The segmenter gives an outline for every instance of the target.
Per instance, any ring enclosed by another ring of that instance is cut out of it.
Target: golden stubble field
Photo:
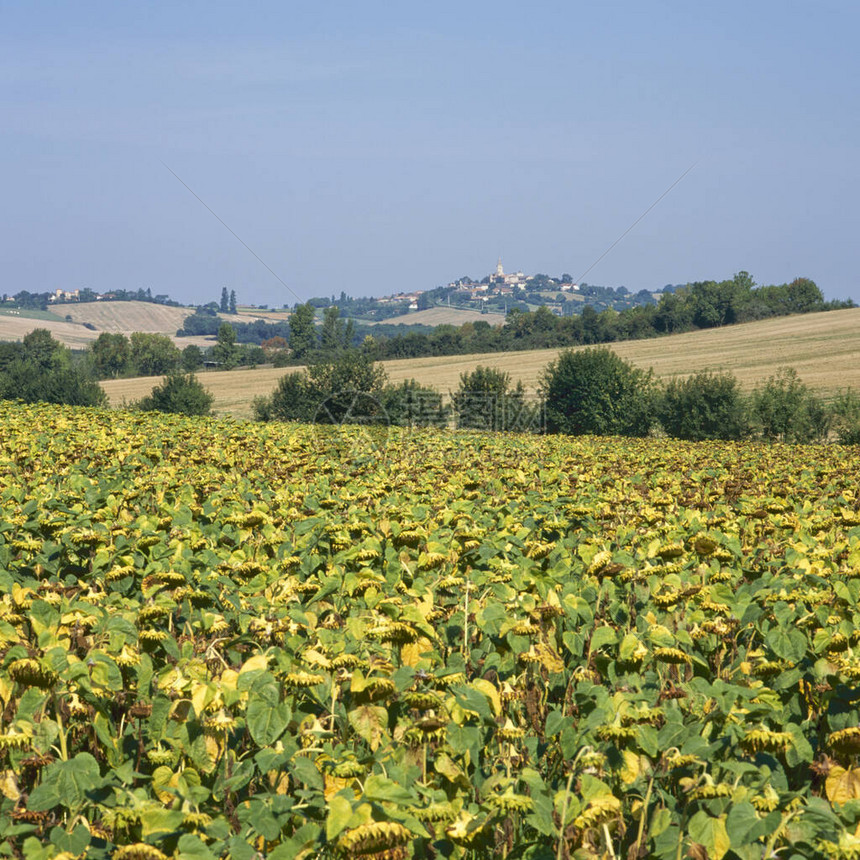
[[[105,301],[76,304],[71,303],[52,306],[50,310],[54,316],[46,315],[31,316],[13,311],[0,312],[0,340],[19,341],[27,334],[37,328],[48,329],[56,340],[73,349],[85,349],[104,332],[130,335],[135,332],[165,334],[180,348],[193,344],[205,349],[216,342],[215,336],[176,337],[176,331],[181,328],[186,317],[194,313],[194,308],[168,306],[136,301]],[[240,308],[238,315],[220,314],[223,319],[233,322],[251,322],[260,318],[270,322],[287,320],[289,313]],[[85,323],[94,327],[86,329]]]
[[[745,389],[751,389],[783,366],[792,365],[807,384],[828,398],[849,387],[860,391],[860,308],[804,315],[646,340],[610,344],[612,350],[641,368],[652,368],[660,379],[683,376],[705,369],[734,372]],[[544,367],[559,354],[557,349],[385,361],[383,365],[392,383],[413,378],[446,394],[458,387],[460,374],[481,365],[507,370],[514,380],[522,380],[528,390],[536,393]],[[217,414],[250,417],[253,396],[272,393],[280,377],[294,369],[263,368],[203,372],[199,377],[215,397],[214,408]],[[140,399],[161,381],[159,376],[102,382],[113,406]]]

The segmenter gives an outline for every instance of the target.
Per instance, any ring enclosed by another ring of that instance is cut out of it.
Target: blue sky
[[[0,228],[0,292],[149,287],[190,303],[218,299],[223,285],[236,290],[239,300],[276,305],[343,291],[358,296],[434,287],[464,275],[483,277],[501,255],[506,269],[580,276],[693,163],[694,168],[584,279],[591,283],[639,289],[750,272],[758,283],[781,283],[799,276],[813,277],[828,298],[860,298],[860,208],[859,4],[851,0],[730,0],[705,6],[672,0],[605,2],[438,2],[423,4],[344,2],[7,3],[0,0]],[[282,285],[170,174],[165,163],[290,287]]]

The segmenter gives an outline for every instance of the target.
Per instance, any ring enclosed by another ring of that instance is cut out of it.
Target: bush
[[[269,398],[256,398],[252,407],[256,420],[289,420],[330,424],[386,422],[382,403],[387,379],[384,370],[376,366],[369,355],[359,350],[350,350],[333,361],[313,363],[306,371],[296,371],[281,378],[275,391]]]
[[[845,445],[860,445],[860,396],[849,390],[838,396],[831,406],[831,424],[839,443]]]
[[[166,377],[162,384],[153,389],[150,395],[141,399],[136,405],[139,410],[202,416],[211,414],[213,397],[196,378],[193,374],[174,373]]]
[[[90,362],[73,360],[70,351],[51,336],[50,332],[44,329],[36,329],[26,335],[21,344],[10,344],[0,354],[0,399],[17,399],[31,403],[40,401],[53,403],[86,406],[107,406],[107,396],[93,376]]]
[[[310,382],[306,372],[298,371],[282,376],[271,396],[257,396],[252,403],[253,417],[258,421],[270,421],[274,420],[289,421],[312,422],[319,406],[320,398],[319,393]]]
[[[652,371],[645,372],[634,367],[607,348],[590,348],[580,351],[566,350],[544,370],[541,388],[545,401],[547,429],[551,432],[579,435],[583,434],[641,436],[647,435],[654,421],[655,401],[655,389]]]
[[[96,380],[81,366],[62,366],[52,369],[40,368],[35,362],[23,359],[19,359],[10,364],[0,378],[0,399],[18,399],[29,403],[44,402],[82,406],[107,406],[107,396]]]
[[[526,402],[524,387],[520,381],[512,388],[510,374],[496,369],[479,366],[474,371],[461,373],[459,390],[452,395],[452,405],[459,428],[468,428],[492,431],[529,431],[535,429],[537,410]]]
[[[204,357],[203,352],[199,346],[192,344],[187,346],[182,350],[181,357],[182,366],[185,371],[191,373],[201,369],[204,365]]]
[[[422,386],[414,380],[405,380],[398,386],[386,386],[383,391],[381,400],[388,422],[393,425],[408,427],[444,427],[448,425],[450,409],[443,404],[441,394],[431,388]]]
[[[745,402],[736,378],[731,374],[713,374],[705,371],[697,373],[682,381],[672,380],[666,387],[658,403],[658,420],[668,435],[678,438],[697,441],[711,439],[734,440],[743,438],[748,432]]]
[[[764,439],[787,442],[803,443],[825,438],[829,429],[829,415],[822,402],[812,394],[793,368],[785,367],[779,369],[775,375],[770,377],[764,386],[755,390],[752,399],[752,413],[759,432]]]

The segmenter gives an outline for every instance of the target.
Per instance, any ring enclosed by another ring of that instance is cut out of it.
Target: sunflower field
[[[2,402],[0,420],[0,856],[31,858],[348,858],[667,858],[860,858],[860,448],[781,446],[396,430],[361,456],[343,428],[266,424]]]

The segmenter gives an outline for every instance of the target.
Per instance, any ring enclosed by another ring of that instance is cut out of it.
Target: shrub
[[[860,445],[860,397],[850,389],[838,396],[832,404],[830,412],[831,416],[832,428],[835,432],[839,443],[845,445]]]
[[[541,387],[546,406],[547,429],[551,432],[579,435],[585,434],[639,436],[647,435],[654,421],[655,401],[655,389],[652,371],[645,372],[636,368],[607,348],[590,348],[580,351],[566,350],[544,370]]]
[[[788,442],[803,443],[825,438],[829,428],[829,414],[820,400],[814,396],[799,378],[795,369],[783,366],[760,388],[755,389],[752,398],[752,413],[759,432],[764,439]]]
[[[44,402],[82,406],[107,406],[107,396],[96,380],[81,366],[70,365],[47,369],[40,367],[35,362],[23,359],[18,359],[10,364],[0,378],[0,399],[19,399],[29,403]]]
[[[706,371],[697,373],[684,380],[672,380],[666,387],[659,400],[657,409],[659,422],[668,435],[678,438],[697,441],[711,439],[735,440],[743,438],[748,432],[745,402],[736,378],[729,373],[713,374]]]
[[[269,397],[259,396],[254,399],[252,406],[254,418],[259,421],[269,421],[274,420],[312,422],[319,406],[320,394],[311,383],[305,371],[297,371],[285,375],[279,380],[275,390]]]
[[[383,391],[381,400],[388,422],[394,425],[408,427],[443,427],[448,425],[450,409],[443,404],[441,394],[431,388],[422,386],[414,380],[405,380],[398,386],[386,386]]]
[[[21,344],[9,344],[0,357],[0,399],[17,399],[31,403],[40,401],[61,404],[85,406],[105,406],[108,398],[93,376],[90,362],[73,360],[70,351],[51,336],[50,332],[44,329],[35,329],[24,337]]]
[[[153,389],[150,395],[141,399],[136,405],[139,410],[190,415],[211,415],[212,396],[193,374],[173,373],[165,378],[162,384]]]
[[[478,366],[474,371],[461,373],[459,389],[452,396],[452,404],[458,427],[494,431],[530,431],[536,427],[536,409],[526,402],[525,389],[520,381],[512,388],[510,374],[493,368]]]
[[[370,356],[359,350],[349,350],[333,361],[313,363],[306,371],[299,371],[283,376],[270,398],[257,398],[252,406],[256,420],[289,420],[330,424],[386,422],[382,402],[387,378],[383,369],[376,366]]]
[[[187,346],[182,350],[181,359],[182,366],[185,371],[191,373],[196,371],[203,367],[204,363],[204,359],[203,352],[199,346],[192,344]]]

